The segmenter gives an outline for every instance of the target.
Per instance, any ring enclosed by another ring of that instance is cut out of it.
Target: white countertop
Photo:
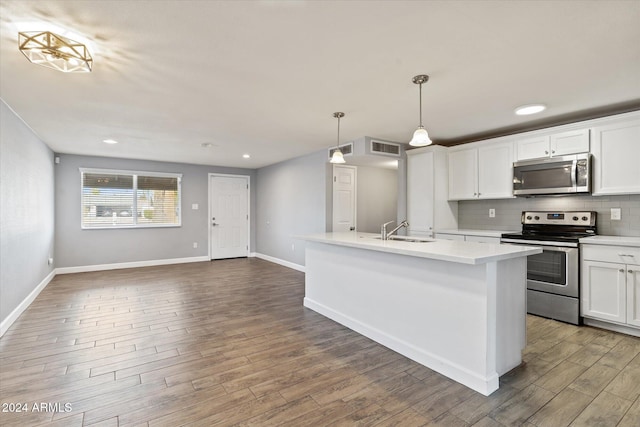
[[[439,233],[448,234],[467,235],[485,237],[495,237],[499,238],[504,233],[516,233],[522,230],[487,230],[465,229],[444,229],[442,230],[436,230],[435,234]]]
[[[582,244],[607,245],[620,246],[640,247],[640,237],[626,236],[612,236],[599,235],[595,236],[582,238],[578,241]]]
[[[536,254],[542,252],[541,247],[531,246],[520,246],[473,242],[444,240],[445,239],[420,239],[426,242],[408,242],[396,240],[387,240],[375,239],[380,235],[371,233],[343,232],[341,233],[322,233],[297,237],[303,240],[376,251],[468,264],[481,264]]]

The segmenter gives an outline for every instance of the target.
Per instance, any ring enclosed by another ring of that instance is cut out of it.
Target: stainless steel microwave
[[[589,153],[516,162],[513,165],[513,194],[517,196],[552,195],[587,193],[591,193],[591,157]]]

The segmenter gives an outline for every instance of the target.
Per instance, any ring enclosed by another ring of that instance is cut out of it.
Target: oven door
[[[579,249],[576,247],[570,247],[548,246],[538,241],[533,245],[542,247],[543,252],[539,254],[531,255],[527,257],[527,289],[578,298],[579,294]],[[532,244],[518,243],[507,243],[527,246]]]

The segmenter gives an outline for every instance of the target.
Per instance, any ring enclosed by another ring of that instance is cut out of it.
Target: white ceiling
[[[337,121],[331,114],[342,110],[346,115],[341,122],[341,143],[366,135],[406,143],[418,124],[418,87],[410,81],[415,74],[430,74],[430,80],[423,88],[424,123],[435,143],[446,144],[609,112],[640,108],[640,1],[117,1],[11,1],[1,0],[0,96],[55,152],[255,168],[329,147],[336,142]],[[90,74],[67,74],[29,63],[17,49],[18,26],[37,21],[69,30],[90,40],[95,68]],[[539,116],[521,117],[512,114],[516,105],[544,102],[549,108]],[[100,141],[109,137],[121,143],[109,146]],[[200,144],[209,142],[214,146],[205,150]]]

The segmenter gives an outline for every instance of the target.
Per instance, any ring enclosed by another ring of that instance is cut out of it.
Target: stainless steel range
[[[584,211],[524,211],[521,218],[522,232],[502,234],[501,243],[541,246],[544,252],[532,256],[527,257],[527,312],[574,324],[581,324],[579,297],[579,238],[596,235],[596,212]]]

